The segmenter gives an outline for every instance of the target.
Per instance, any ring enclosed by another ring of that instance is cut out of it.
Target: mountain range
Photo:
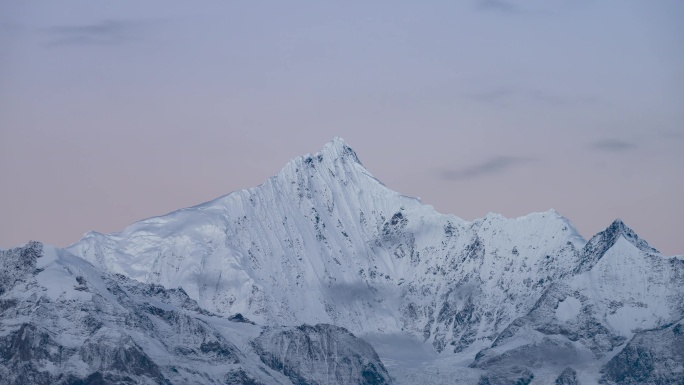
[[[684,384],[684,256],[664,256],[618,219],[587,242],[567,219],[553,210],[511,219],[493,213],[472,222],[439,213],[421,201],[390,190],[364,168],[354,150],[337,137],[318,153],[295,158],[263,185],[229,194],[212,201],[135,223],[114,234],[87,233],[80,241],[62,250],[36,242],[0,253],[0,376],[10,384],[98,384],[103,383],[224,384]]]

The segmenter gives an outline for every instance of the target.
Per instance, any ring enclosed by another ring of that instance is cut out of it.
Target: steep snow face
[[[145,282],[153,282],[172,287],[181,286],[204,306],[223,313],[243,312],[260,321],[297,324],[300,318],[309,323],[332,320],[325,308],[325,300],[333,286],[348,287],[360,293],[365,291],[364,275],[375,275],[376,265],[395,276],[402,267],[385,254],[370,256],[368,244],[374,242],[366,232],[381,225],[376,223],[378,215],[399,211],[400,207],[424,209],[417,201],[387,190],[361,166],[354,152],[339,139],[327,144],[321,153],[301,157],[291,162],[278,174],[259,187],[234,193],[205,204],[134,224],[120,233],[109,236],[91,233],[71,250],[100,266]],[[372,207],[372,212],[364,212],[366,207]]]
[[[631,337],[634,332],[641,329],[650,329],[680,319],[684,316],[684,294],[682,290],[684,283],[684,262],[674,258],[667,258],[642,251],[624,237],[620,237],[595,266],[586,274],[579,275],[570,281],[570,285],[591,301],[595,311],[610,329],[623,336]]]
[[[451,345],[454,352],[462,351],[472,344],[476,347],[487,345],[515,318],[529,311],[542,293],[550,283],[570,273],[579,258],[578,248],[583,242],[566,219],[552,210],[545,213],[538,213],[515,219],[508,219],[492,214],[471,224],[458,238],[454,237],[446,241],[443,250],[433,244],[423,249],[428,258],[414,270],[414,275],[405,288],[402,306],[402,316],[406,323],[416,328],[423,325],[424,337],[431,340],[435,348],[440,351]]]
[[[641,239],[628,227],[618,218],[607,228],[603,231],[597,234],[588,241],[583,250],[583,258],[576,272],[583,272],[592,268],[606,253],[610,249],[620,240],[628,241],[633,247],[645,253],[652,254],[659,254],[659,252],[645,241]]]
[[[144,282],[182,288],[203,307],[222,314],[240,313],[265,324],[335,323],[356,333],[385,332],[405,332],[433,344],[436,350],[462,351],[472,345],[486,345],[514,319],[527,313],[551,281],[570,274],[577,267],[584,241],[569,222],[554,211],[510,219],[493,214],[471,223],[453,216],[436,213],[432,207],[388,189],[363,167],[354,151],[337,137],[318,153],[294,159],[275,176],[256,188],[234,192],[211,202],[133,224],[121,232],[108,235],[90,233],[68,249],[96,265]]]

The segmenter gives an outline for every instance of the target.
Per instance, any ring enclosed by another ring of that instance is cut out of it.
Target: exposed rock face
[[[610,360],[603,369],[604,374],[601,380],[601,384],[684,384],[684,320],[673,325],[655,330],[643,331],[636,334],[623,350]]]
[[[314,326],[305,325],[297,327],[267,329],[253,342],[262,361],[272,368],[284,373],[296,384],[322,385],[331,383],[342,384],[382,385],[391,383],[390,378],[378,356],[370,345],[342,328],[330,325],[319,324]]]
[[[527,385],[531,383],[534,378],[533,373],[528,369],[524,367],[513,366],[505,369],[506,370],[492,370],[487,374],[482,376],[477,384],[478,385]]]
[[[526,367],[531,368],[538,367],[546,363],[554,365],[565,365],[575,362],[579,357],[579,353],[573,344],[561,338],[545,337],[539,342],[534,344],[524,345],[499,353],[494,349],[487,349],[480,352],[471,366],[475,368],[495,369],[499,369],[507,367]]]
[[[566,367],[561,373],[558,377],[555,382],[556,385],[580,385],[577,379],[577,373],[572,367]]]
[[[82,361],[88,365],[88,367],[98,372],[107,372],[121,373],[139,378],[142,377],[157,383],[167,383],[165,379],[156,363],[133,341],[131,337],[114,330],[106,330],[100,329],[96,334],[84,342],[79,351],[79,355]]]
[[[0,357],[2,361],[0,368],[0,377],[14,384],[49,384],[57,382],[58,377],[42,369],[41,363],[50,363],[55,364],[66,361],[68,357],[76,353],[65,348],[51,338],[47,332],[31,324],[22,324],[17,330],[5,336],[0,338]]]
[[[7,250],[0,250],[0,295],[12,289],[17,282],[25,280],[33,274],[36,267],[36,260],[41,255],[43,246],[40,242],[31,241],[24,247]]]

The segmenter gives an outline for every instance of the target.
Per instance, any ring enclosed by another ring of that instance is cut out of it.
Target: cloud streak
[[[56,26],[45,29],[45,31],[51,38],[46,45],[53,46],[82,45],[115,45],[125,43],[136,40],[140,38],[140,29],[143,25],[139,22],[120,20],[116,20],[108,19],[98,23],[83,25],[61,26]]]
[[[681,141],[679,140],[684,140],[684,129],[683,129],[679,131],[673,131],[675,130],[669,131],[662,131],[659,136],[667,140],[676,140]]]
[[[478,10],[487,11],[492,11],[510,14],[518,14],[522,12],[522,9],[518,6],[508,1],[502,0],[477,0],[476,6]]]
[[[463,94],[463,96],[468,99],[485,104],[500,105],[511,102],[520,101],[525,101],[552,106],[563,107],[563,106],[584,105],[600,102],[597,98],[591,95],[565,96],[552,93],[537,89],[531,89],[508,87],[500,87],[483,91]]]
[[[509,0],[475,0],[475,8],[477,11],[512,15],[525,15],[523,16],[535,15],[548,16],[557,14],[571,7],[585,6],[590,3],[590,0],[575,0],[571,1],[557,0],[548,0],[541,2],[536,2]]]
[[[452,170],[442,170],[441,175],[442,179],[454,181],[460,181],[474,179],[497,174],[501,174],[521,165],[534,161],[532,158],[507,156],[498,156],[478,164],[463,168]]]
[[[623,140],[621,139],[611,138],[597,141],[592,144],[592,148],[599,151],[610,152],[621,152],[631,150],[637,147],[634,143]]]

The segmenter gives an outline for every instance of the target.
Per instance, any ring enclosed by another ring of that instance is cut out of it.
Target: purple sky
[[[275,173],[291,158],[318,150],[334,136],[342,136],[357,152],[365,166],[391,189],[420,198],[438,210],[471,220],[493,211],[510,217],[553,208],[572,220],[587,239],[618,217],[665,254],[684,254],[681,220],[684,210],[684,5],[681,0],[395,1],[235,1],[193,2],[64,0],[27,2],[0,1],[0,247],[11,247],[35,239],[61,246],[77,241],[85,231],[114,232],[137,220],[197,204],[238,189],[256,186]]]

